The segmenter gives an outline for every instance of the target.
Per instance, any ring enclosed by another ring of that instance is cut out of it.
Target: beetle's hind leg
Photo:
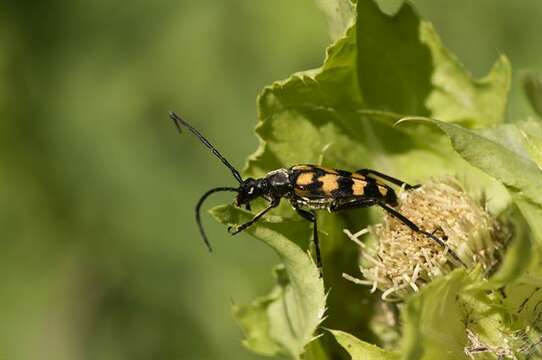
[[[422,234],[426,236],[439,244],[439,245],[448,250],[453,262],[457,265],[466,267],[465,263],[463,262],[453,250],[449,248],[448,244],[443,240],[434,235],[434,233],[430,233],[419,228],[416,224],[381,200],[372,198],[364,198],[340,204],[335,204],[330,207],[330,211],[334,212],[342,210],[358,208],[366,208],[374,205],[378,205],[398,220],[415,232]]]
[[[449,251],[450,256],[451,256],[453,261],[456,265],[460,265],[466,268],[466,265],[452,249],[448,245],[445,241],[441,239],[434,235],[434,232],[430,233],[421,229],[414,223],[406,217],[391,207],[386,204],[381,202],[377,202],[377,204],[389,213],[389,214],[397,219],[414,231],[424,235],[428,237],[436,242],[441,246]]]
[[[359,174],[365,176],[370,175],[374,175],[372,176],[377,177],[387,181],[400,187],[403,187],[407,190],[418,188],[422,185],[419,184],[415,185],[411,185],[405,182],[374,170],[370,169],[361,169],[357,171],[354,173]]]
[[[313,223],[313,240],[315,248],[316,264],[318,268],[321,278],[323,274],[322,268],[323,269],[320,250],[318,234],[317,223],[316,215],[314,211],[309,211],[303,210],[298,207],[294,206],[297,213],[305,219]]]

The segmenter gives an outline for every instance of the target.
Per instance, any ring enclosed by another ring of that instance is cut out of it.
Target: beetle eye
[[[249,195],[252,195],[255,189],[254,187],[251,187],[248,192]]]

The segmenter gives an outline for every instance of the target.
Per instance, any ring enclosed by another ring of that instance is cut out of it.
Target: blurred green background
[[[0,2],[0,164],[0,359],[258,359],[240,346],[242,335],[230,313],[231,302],[243,303],[268,291],[272,284],[270,269],[276,258],[264,245],[243,235],[232,238],[206,215],[205,220],[216,251],[210,256],[200,241],[193,218],[193,207],[201,193],[212,186],[235,185],[232,176],[190,134],[178,135],[166,113],[175,109],[208,136],[234,164],[240,167],[258,143],[252,132],[256,119],[255,97],[264,86],[298,71],[320,66],[328,40],[326,20],[312,1],[105,1],[4,1]],[[515,118],[527,116],[531,112],[521,93],[519,79],[522,69],[542,70],[540,44],[541,1],[461,0],[442,2],[414,0],[421,14],[433,22],[447,44],[477,77],[485,73],[500,52],[508,55],[513,63],[514,79],[509,115]],[[388,0],[382,7],[391,12],[399,2]],[[215,197],[215,203],[232,201],[228,194]]]

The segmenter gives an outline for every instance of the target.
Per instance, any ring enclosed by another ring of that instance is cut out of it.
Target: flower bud
[[[372,286],[372,291],[383,290],[382,299],[390,301],[402,300],[406,295],[416,291],[433,278],[448,273],[458,266],[449,252],[453,251],[467,267],[481,266],[486,274],[491,273],[500,261],[502,249],[510,236],[506,228],[481,205],[467,194],[455,178],[447,177],[435,181],[431,181],[418,188],[410,190],[401,190],[398,196],[399,205],[395,209],[423,230],[443,240],[447,246],[443,246],[426,235],[414,231],[399,220],[386,213],[381,223],[354,234],[345,229],[346,234],[361,247],[361,261],[360,270],[364,279],[356,279],[344,273],[344,277],[355,282]],[[358,238],[369,232],[373,236],[373,241],[363,242]]]

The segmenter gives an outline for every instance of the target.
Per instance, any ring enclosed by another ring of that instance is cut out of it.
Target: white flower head
[[[487,275],[491,273],[500,262],[502,249],[510,236],[506,229],[476,201],[467,194],[455,178],[448,177],[438,180],[430,181],[418,188],[411,190],[403,190],[398,194],[399,204],[396,209],[423,230],[433,234],[446,241],[447,249],[425,235],[415,232],[400,221],[386,213],[381,223],[354,234],[345,229],[345,233],[360,246],[361,258],[360,270],[364,279],[354,279],[347,275],[345,277],[358,283],[370,285],[373,292],[377,289],[382,290],[382,299],[392,301],[402,300],[406,295],[417,291],[433,278],[448,273],[458,266],[447,252],[451,250],[455,252],[464,264],[469,268],[479,264]],[[374,235],[375,241],[364,243],[359,239],[367,233]]]

